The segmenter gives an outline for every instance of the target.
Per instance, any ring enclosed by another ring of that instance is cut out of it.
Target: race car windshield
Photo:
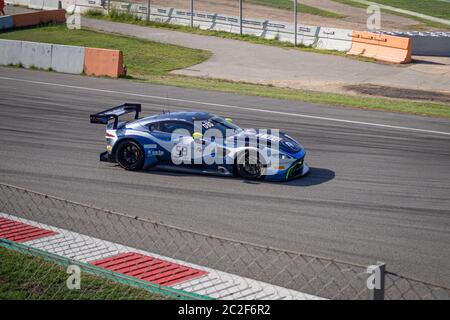
[[[204,122],[203,127],[205,131],[205,129],[214,128],[220,130],[225,137],[227,130],[231,130],[235,132],[239,132],[243,130],[243,129],[236,125],[231,122],[228,121],[221,117],[216,116]]]

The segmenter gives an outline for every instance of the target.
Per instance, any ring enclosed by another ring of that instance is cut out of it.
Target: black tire
[[[127,140],[120,143],[117,148],[116,153],[116,159],[119,165],[123,168],[127,170],[133,171],[142,169],[144,162],[144,152],[139,144],[131,140]]]
[[[249,180],[259,180],[263,179],[265,171],[265,167],[261,161],[261,156],[257,153],[246,150],[238,155],[236,159],[236,169],[238,174],[243,178]]]

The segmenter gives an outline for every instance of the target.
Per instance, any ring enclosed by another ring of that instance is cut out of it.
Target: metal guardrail
[[[252,279],[315,296],[332,299],[450,299],[450,289],[445,287],[403,276],[379,268],[382,286],[372,290],[368,290],[367,281],[371,274],[367,273],[367,266],[291,251],[283,250],[205,234],[91,206],[5,184],[0,184],[0,212],[31,220],[67,230],[147,251],[175,259]]]

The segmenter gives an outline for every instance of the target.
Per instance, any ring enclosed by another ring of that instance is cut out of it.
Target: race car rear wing
[[[117,129],[119,117],[123,115],[128,113],[135,112],[135,119],[139,119],[139,114],[141,111],[141,104],[125,103],[125,104],[109,109],[103,111],[96,114],[90,115],[90,123],[104,124],[108,124],[109,120],[114,119],[113,129]]]

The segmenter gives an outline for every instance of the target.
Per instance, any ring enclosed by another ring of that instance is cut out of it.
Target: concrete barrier
[[[58,9],[59,7],[59,1],[61,0],[43,0],[43,9],[46,10]]]
[[[347,52],[351,49],[353,40],[352,33],[354,31],[346,29],[328,28],[321,27],[319,31],[318,37],[318,41],[316,47],[320,49],[331,50],[335,50]]]
[[[47,70],[51,68],[52,46],[51,44],[40,43],[34,42],[22,41],[22,44],[20,57],[20,61],[25,68],[29,68],[34,67]]]
[[[6,0],[5,3],[10,5],[14,5],[27,6],[27,8],[29,4],[29,0]]]
[[[51,66],[52,70],[59,72],[66,73],[79,74],[83,73],[84,65],[84,55],[85,48],[76,46],[56,45],[52,45]]]
[[[13,21],[12,16],[1,16],[0,19],[0,31],[11,29],[13,28]]]
[[[17,14],[13,15],[13,24],[14,28],[19,28],[32,26],[41,24],[40,16],[40,12],[31,12],[33,13],[29,13]]]
[[[373,58],[377,60],[393,63],[407,63],[411,62],[412,50],[412,41],[408,38],[365,32],[353,31],[353,39],[352,46],[348,54],[353,55],[358,55]]]
[[[12,15],[13,23],[13,27],[16,28],[27,27],[50,23],[65,23],[65,9],[59,10],[51,10],[35,12],[19,14]]]
[[[41,24],[54,23],[65,23],[66,21],[65,12],[64,8],[59,10],[48,10],[39,12],[40,14],[40,22]]]
[[[89,75],[100,76],[107,76],[116,78],[120,76],[124,75],[123,60],[123,56],[121,51],[119,50],[100,49],[94,48],[85,48],[84,65],[84,70],[85,74]]]
[[[315,26],[303,25],[299,25],[298,29],[297,42],[306,46],[316,46],[322,49],[345,51],[350,50],[352,39],[351,34],[352,30],[332,28],[323,28]],[[269,39],[277,39],[291,43],[295,43],[295,29],[292,25],[277,21],[244,19],[242,27],[243,34],[252,35]],[[216,13],[196,11],[193,14],[193,26],[200,29],[209,30],[222,31],[239,34],[240,32],[239,18],[236,16],[230,16]],[[187,26],[191,26],[191,11],[184,9],[180,9],[165,7],[157,7],[151,6],[150,20],[163,23],[167,23]],[[113,1],[110,5],[114,8],[121,11],[131,12],[142,19],[146,19],[147,15],[147,8],[145,4],[132,4],[124,2]]]
[[[8,40],[4,40],[0,39],[0,65],[17,65],[21,63],[20,59],[21,55],[21,51],[22,43],[21,41]]]
[[[42,10],[44,6],[44,0],[29,0],[28,8],[29,6],[29,8]]]
[[[382,32],[385,34],[397,36],[407,37],[412,40],[412,55],[435,56],[443,56],[450,57],[450,32],[416,32]]]
[[[122,52],[118,50],[113,50],[51,44],[24,41],[6,40],[0,39],[0,65],[16,65],[20,64],[27,69],[33,67],[47,70],[51,69],[57,72],[77,74],[85,73],[86,75],[117,77],[124,75],[123,58]]]

